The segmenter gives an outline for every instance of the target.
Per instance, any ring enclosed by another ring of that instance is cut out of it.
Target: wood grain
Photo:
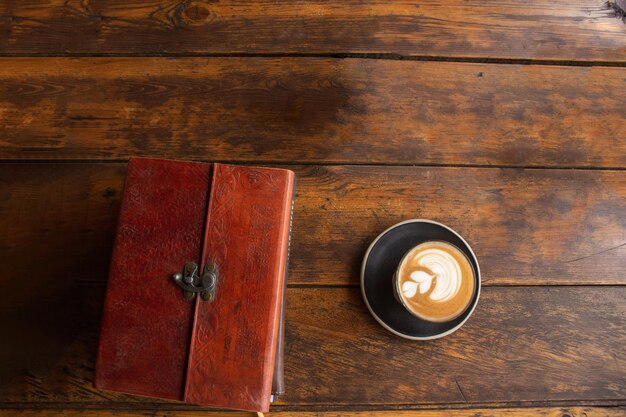
[[[96,390],[92,384],[105,283],[128,158],[135,156],[258,164],[290,164],[298,179],[286,315],[286,393],[269,416],[489,417],[606,417],[626,416],[626,133],[626,22],[618,7],[624,0],[445,1],[434,0],[256,1],[169,0],[161,1],[66,0],[0,1],[0,295],[0,416],[177,417],[249,415]],[[415,216],[442,221],[459,231],[477,251],[485,285],[475,314],[459,332],[438,341],[418,343],[397,338],[379,326],[367,312],[358,287],[359,264],[369,242],[389,225]],[[92,163],[13,163],[9,161],[63,161]]]
[[[623,172],[560,170],[539,170],[390,167],[319,166],[297,170],[300,192],[297,197],[294,224],[292,282],[356,284],[362,257],[371,241],[385,229],[403,220],[414,218],[432,219],[448,225],[457,231],[469,242],[479,259],[483,282],[487,285],[531,285],[625,283],[626,253],[626,177]]]
[[[271,59],[211,58],[168,59],[152,58],[122,59],[94,58],[71,59],[45,58],[39,59],[3,59],[0,68],[0,159],[63,159],[126,160],[132,156],[151,156],[177,159],[268,162],[495,165],[569,167],[626,167],[626,94],[626,68],[593,68],[346,59]]]
[[[291,284],[358,284],[361,259],[369,243],[386,228],[402,220],[413,218],[429,218],[449,225],[465,237],[477,253],[484,285],[541,285],[624,284],[626,264],[626,177],[622,171],[604,171],[466,168],[381,167],[374,166],[292,166],[298,178],[289,278]],[[54,282],[61,276],[71,275],[82,281],[105,281],[125,174],[126,164],[2,164],[0,168],[0,259],[4,277],[12,282],[21,282],[35,290]]]
[[[476,311],[464,327],[449,337],[429,342],[418,343],[398,338],[378,325],[366,310],[359,287],[346,288],[290,288],[287,293],[287,307],[285,372],[287,392],[278,404],[314,411],[325,406],[408,405],[414,407],[440,405],[451,407],[494,402],[517,405],[522,402],[579,401],[591,400],[624,405],[626,357],[626,287],[485,287]],[[4,377],[0,389],[0,404],[65,404],[101,406],[103,402],[129,408],[156,408],[154,400],[96,390],[91,385],[99,318],[105,286],[81,284],[67,276],[57,278],[56,286],[73,285],[75,293],[59,292],[56,298],[45,297],[45,290],[37,294],[37,308],[16,304],[18,297],[33,296],[31,292],[16,286],[10,299],[15,307],[3,303],[5,310],[0,317],[3,344],[0,372]],[[36,317],[36,308],[47,313],[44,319]],[[3,287],[10,283],[2,276]],[[181,403],[169,402],[168,408]]]
[[[0,5],[0,52],[6,54],[191,54],[218,53],[387,53],[424,56],[561,59],[566,60],[600,60],[625,62],[626,58],[625,26],[606,1],[535,0],[522,6],[515,0],[483,2],[412,0],[391,4],[386,0],[360,1],[298,1],[289,3],[266,0],[251,2],[223,1],[184,1],[180,0],[140,2],[136,1],[118,2],[110,0],[91,2],[54,0],[46,2],[40,0],[29,2],[3,1]]]
[[[563,407],[541,408],[534,407],[530,408],[486,408],[426,410],[360,411],[332,411],[318,412],[296,411],[273,411],[265,416],[272,417],[447,417],[451,416],[460,417],[526,417],[530,416],[543,417],[623,417],[626,413],[625,408],[615,407]],[[238,417],[256,417],[255,413],[231,411],[212,411],[208,410],[194,411],[139,411],[117,410],[45,409],[18,409],[0,410],[0,417],[46,417],[50,416],[61,417],[197,417],[215,417],[219,416]]]

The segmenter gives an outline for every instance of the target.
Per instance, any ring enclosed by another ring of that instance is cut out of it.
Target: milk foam
[[[420,267],[432,272],[432,274],[421,269],[413,271],[409,274],[412,281],[407,281],[402,284],[402,291],[404,296],[408,298],[414,297],[418,291],[422,294],[428,293],[426,297],[435,302],[446,302],[455,297],[461,287],[462,279],[462,271],[456,259],[447,252],[436,248],[429,248],[417,254],[413,257],[413,265]],[[429,293],[430,288],[434,288]]]
[[[453,319],[462,313],[471,302],[475,287],[473,269],[468,258],[456,247],[446,242],[436,241],[427,241],[413,248],[403,259],[397,273],[397,290],[406,308],[417,316],[427,320],[440,322]]]

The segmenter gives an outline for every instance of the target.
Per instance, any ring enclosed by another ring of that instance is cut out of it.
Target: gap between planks
[[[297,167],[298,166],[306,167],[313,166],[379,167],[405,167],[428,168],[445,168],[496,169],[535,170],[559,170],[582,171],[626,171],[626,166],[591,167],[579,166],[553,166],[531,165],[485,164],[452,164],[420,163],[412,164],[406,163],[356,162],[344,161],[322,162],[278,161],[233,160],[205,159],[190,158],[185,161],[243,165]],[[121,164],[127,164],[129,160],[121,159],[76,159],[72,158],[62,159],[45,159],[37,158],[33,159],[23,158],[18,159],[4,158],[0,158],[0,164]],[[161,158],[157,156],[146,156],[147,158],[166,159],[173,159],[165,157]]]
[[[492,410],[496,412],[502,410],[513,410],[561,409],[584,408],[601,408],[610,410],[626,412],[626,400],[589,400],[567,401],[558,400],[544,402],[538,401],[490,402],[439,404],[426,404],[412,403],[402,404],[366,403],[344,404],[329,403],[325,404],[309,404],[305,403],[284,405],[280,404],[272,404],[269,416],[280,413],[313,412],[322,415],[326,413],[352,412],[356,413],[373,412],[391,413],[395,412],[418,412],[437,411],[452,412],[456,410]],[[206,408],[190,404],[163,401],[165,402],[74,402],[44,403],[28,402],[0,403],[0,417],[3,417],[5,412],[20,410],[37,411],[76,410],[111,412],[137,412],[158,410],[163,413],[176,412],[203,413],[237,413],[237,410],[227,410],[216,408]]]
[[[580,67],[626,67],[626,62],[593,60],[528,59],[497,58],[483,57],[449,57],[421,55],[405,55],[389,53],[257,53],[253,54],[247,53],[170,53],[139,54],[133,53],[76,53],[54,54],[38,54],[34,53],[24,54],[14,54],[0,53],[0,59],[23,58],[145,58],[247,58],[251,59],[280,58],[315,58],[381,60],[404,61],[435,62],[468,63],[497,64],[506,65],[538,65]]]

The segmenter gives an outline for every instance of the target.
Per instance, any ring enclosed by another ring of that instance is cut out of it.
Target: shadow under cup
[[[426,220],[410,220],[394,226],[381,234],[372,244],[368,250],[363,264],[361,281],[363,294],[369,309],[378,322],[393,333],[405,338],[421,340],[434,339],[452,333],[462,325],[472,313],[477,303],[480,292],[480,272],[477,259],[467,243],[453,230],[439,223]],[[434,240],[447,242],[459,248],[467,257],[473,269],[475,282],[475,290],[469,305],[461,315],[449,321],[441,322],[432,322],[424,320],[410,313],[395,297],[393,287],[393,279],[399,264],[406,253],[414,247],[425,242]]]

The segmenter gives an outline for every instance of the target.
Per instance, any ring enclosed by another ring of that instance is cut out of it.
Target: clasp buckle
[[[183,273],[175,273],[172,277],[174,281],[183,291],[183,297],[190,300],[194,298],[196,293],[200,293],[202,300],[210,302],[214,300],[216,287],[218,276],[218,270],[217,265],[213,262],[206,262],[201,277],[198,273],[199,266],[195,262],[191,261],[184,264]]]

